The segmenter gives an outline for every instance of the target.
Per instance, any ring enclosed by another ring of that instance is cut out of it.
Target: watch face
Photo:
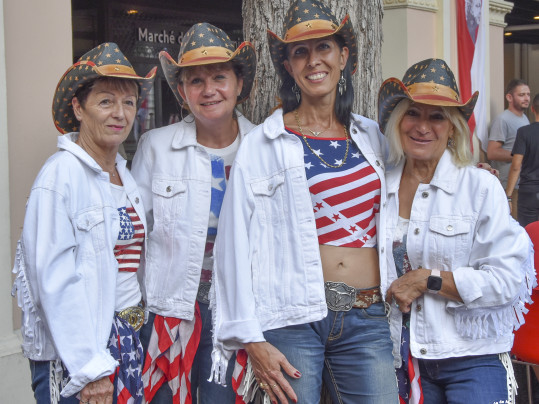
[[[430,291],[437,292],[441,290],[442,282],[442,278],[438,276],[429,276],[428,278],[427,285],[427,289]]]

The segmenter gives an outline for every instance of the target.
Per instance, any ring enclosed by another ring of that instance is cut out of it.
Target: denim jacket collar
[[[175,132],[172,140],[171,147],[174,149],[181,149],[192,146],[197,146],[196,125],[194,116],[190,114],[183,120],[173,125]],[[238,121],[240,140],[242,139],[247,132],[251,129],[252,125],[247,119],[236,110],[236,114],[238,117]]]
[[[458,170],[452,162],[452,155],[449,150],[445,150],[437,165],[434,176],[430,182],[430,185],[438,188],[449,194],[453,194],[455,191],[458,184],[457,183]],[[398,192],[399,187],[405,162],[404,158],[395,168],[387,172],[386,174],[388,194],[393,194]]]

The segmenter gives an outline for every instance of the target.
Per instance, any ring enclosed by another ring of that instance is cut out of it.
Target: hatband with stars
[[[316,0],[296,0],[289,8],[284,26],[284,34],[283,39],[268,29],[267,34],[271,57],[275,68],[281,78],[285,78],[287,73],[283,63],[287,58],[286,52],[287,44],[310,39],[322,38],[337,34],[343,38],[345,45],[349,50],[348,64],[351,66],[352,74],[356,72],[358,65],[357,41],[349,15],[346,15],[339,25],[336,17],[326,5]]]
[[[235,61],[243,66],[243,87],[236,103],[240,103],[248,98],[252,87],[256,70],[256,57],[254,47],[250,42],[244,41],[235,50],[233,43],[223,30],[208,23],[197,23],[190,28],[183,37],[177,62],[165,51],[159,52],[159,59],[169,86],[180,104],[184,104],[177,87],[178,83],[177,75],[180,69],[185,67],[196,66]]]
[[[460,110],[466,121],[470,119],[479,94],[477,90],[466,103],[462,102],[453,72],[444,60],[430,58],[412,65],[405,73],[402,81],[394,77],[385,80],[379,91],[378,98],[378,116],[380,128],[383,132],[393,110],[402,99],[407,98],[414,102],[438,106],[456,107]]]
[[[77,90],[90,81],[100,77],[109,77],[134,80],[138,83],[140,91],[137,102],[139,107],[152,87],[157,67],[152,68],[145,77],[138,76],[130,63],[115,43],[110,42],[101,44],[86,53],[64,73],[57,86],[53,100],[52,111],[53,120],[57,130],[63,134],[79,130],[79,123],[74,114],[71,102]]]

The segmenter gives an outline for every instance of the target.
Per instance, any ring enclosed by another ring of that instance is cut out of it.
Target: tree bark
[[[358,53],[359,67],[353,78],[353,83],[355,94],[355,101],[353,111],[372,119],[376,119],[377,111],[377,96],[379,87],[382,81],[381,74],[381,55],[383,4],[382,0],[321,0],[326,2],[337,17],[339,22],[349,13],[358,41]],[[271,61],[267,39],[267,28],[282,37],[284,17],[292,1],[288,0],[243,0],[242,7],[244,38],[255,45],[257,57],[257,72],[250,98],[244,104],[244,110],[246,117],[256,124],[262,122],[276,105],[280,81]]]

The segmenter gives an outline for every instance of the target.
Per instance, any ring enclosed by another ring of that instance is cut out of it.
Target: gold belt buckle
[[[117,315],[129,323],[135,331],[139,331],[144,323],[144,309],[140,307],[134,306],[136,307],[129,307],[117,313]]]

